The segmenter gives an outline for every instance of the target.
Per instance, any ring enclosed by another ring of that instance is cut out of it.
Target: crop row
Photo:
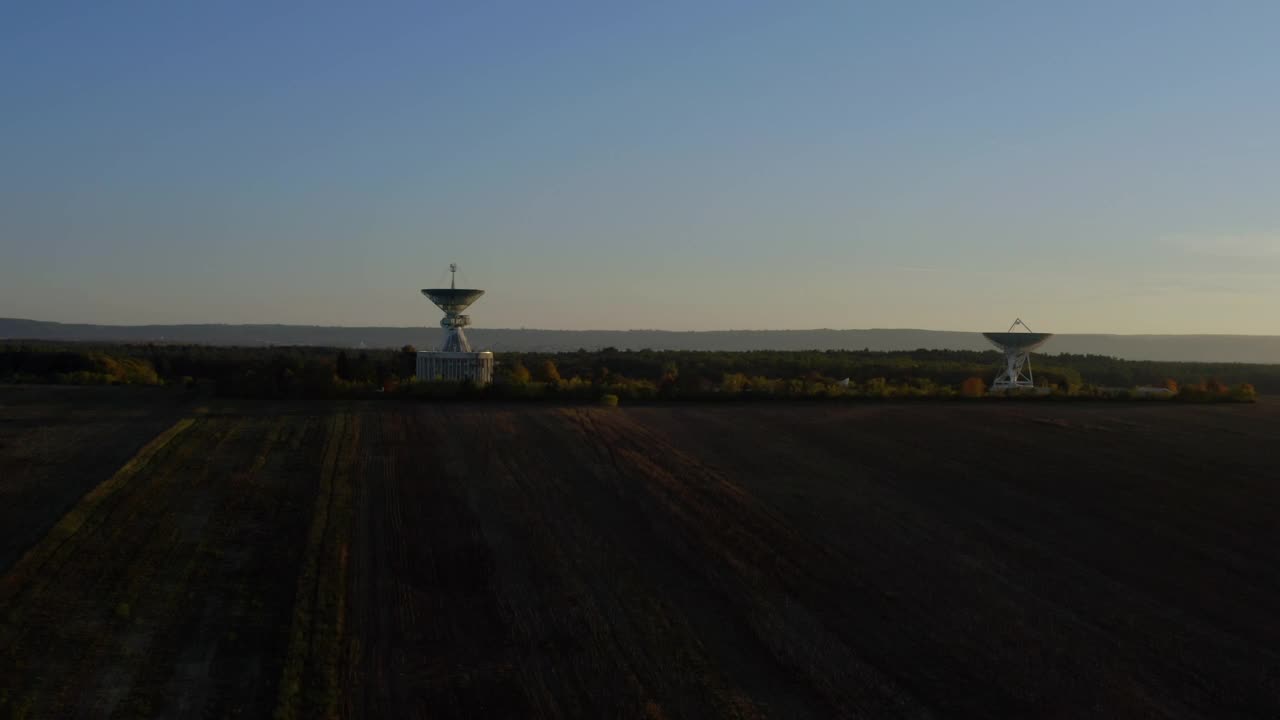
[[[281,678],[275,716],[282,720],[298,718],[326,718],[336,716],[339,702],[339,667],[345,639],[347,572],[353,514],[353,484],[352,467],[360,440],[360,416],[345,413],[332,416],[320,474],[320,483],[298,580],[286,658]]]

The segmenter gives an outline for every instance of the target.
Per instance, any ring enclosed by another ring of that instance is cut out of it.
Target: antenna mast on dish
[[[1018,317],[1005,333],[983,333],[985,338],[1005,353],[1006,365],[1004,372],[997,377],[991,387],[992,391],[1027,389],[1035,388],[1030,362],[1030,352],[1040,347],[1052,337],[1052,333],[1036,333]],[[1018,326],[1022,327],[1027,332],[1013,332]]]

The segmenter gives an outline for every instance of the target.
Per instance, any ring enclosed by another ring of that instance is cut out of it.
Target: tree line
[[[489,397],[509,399],[592,399],[610,395],[630,400],[711,399],[762,397],[953,397],[985,395],[987,382],[999,371],[1004,359],[1000,352],[940,350],[890,351],[726,351],[582,350],[564,353],[509,352],[498,355],[494,385],[485,389],[415,380],[416,351],[411,345],[398,349],[341,349],[306,347],[249,348],[196,345],[63,343],[6,341],[0,344],[0,382],[71,384],[181,385],[230,397],[321,397],[378,391],[432,397]],[[1130,361],[1095,355],[1034,356],[1036,383],[1059,397],[1109,397],[1138,386],[1168,388],[1184,399],[1242,398],[1280,390],[1280,365]]]

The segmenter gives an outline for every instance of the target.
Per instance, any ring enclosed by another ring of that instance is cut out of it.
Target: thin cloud
[[[1258,233],[1252,234],[1203,236],[1180,236],[1171,238],[1166,242],[1186,254],[1201,257],[1237,260],[1267,260],[1280,259],[1280,233]]]

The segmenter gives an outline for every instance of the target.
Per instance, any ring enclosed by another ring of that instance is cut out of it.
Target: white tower
[[[1049,333],[1034,333],[1020,318],[1015,320],[1007,332],[983,333],[985,338],[1005,353],[1006,369],[996,378],[991,387],[992,391],[1035,388],[1030,361],[1030,352],[1042,346],[1054,335]],[[1027,332],[1013,332],[1018,325],[1024,328]]]
[[[449,380],[453,381],[470,380],[478,384],[487,384],[492,381],[493,357],[491,352],[473,352],[463,328],[470,325],[470,317],[462,313],[485,293],[482,289],[456,289],[456,275],[457,264],[450,264],[451,276],[451,286],[447,289],[422,289],[421,292],[446,313],[439,325],[447,331],[440,351],[420,351],[417,360],[417,375],[420,380]]]

